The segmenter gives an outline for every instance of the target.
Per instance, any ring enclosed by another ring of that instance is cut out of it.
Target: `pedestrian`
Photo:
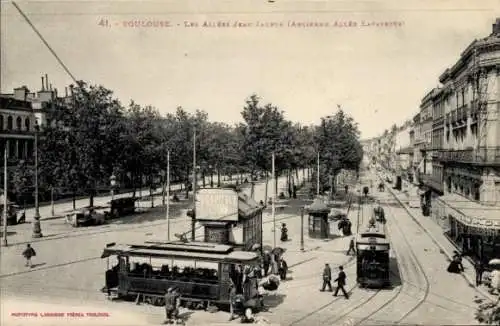
[[[271,272],[269,272],[273,275],[279,275],[278,261],[278,258],[276,254],[271,254]]]
[[[26,262],[25,266],[29,266],[30,268],[32,267],[31,258],[37,255],[35,251],[31,246],[30,244],[27,244],[27,246],[25,250],[24,250],[22,254],[26,260]]]
[[[285,260],[281,257],[280,259],[279,270],[280,279],[282,280],[286,280],[287,270],[288,272],[288,266]]]
[[[178,305],[179,297],[177,291],[172,287],[170,287],[167,291],[164,297],[165,299],[166,324],[167,323],[171,323],[172,321],[176,323],[178,315],[178,309],[179,303]]]
[[[230,305],[230,314],[229,321],[231,321],[236,318],[237,318],[235,315],[235,301],[236,295],[237,293],[235,284],[232,282],[231,281],[229,297]]]
[[[349,245],[349,248],[346,254],[346,255],[350,255],[351,250],[354,254],[356,254],[355,245],[354,238],[351,238]]]
[[[271,264],[271,260],[270,253],[268,252],[264,252],[263,257],[263,264],[264,276],[268,277],[269,269]]]
[[[460,272],[464,272],[464,268],[462,262],[462,255],[457,252],[454,258],[457,264],[457,268],[458,267]]]
[[[333,290],[331,283],[331,271],[330,267],[328,263],[326,263],[323,272],[323,285],[321,290],[319,291],[324,292],[327,285],[328,285],[329,289],[329,292],[332,292]]]
[[[477,260],[475,263],[474,268],[475,266],[476,282],[476,286],[477,286],[481,285],[482,281],[482,276],[484,272],[484,265],[482,261],[481,260]]]
[[[339,289],[341,289],[346,299],[350,298],[349,297],[344,287],[346,284],[346,275],[344,271],[343,270],[343,266],[339,266],[339,272],[338,277],[333,281],[337,282],[337,286],[334,296],[337,296]]]

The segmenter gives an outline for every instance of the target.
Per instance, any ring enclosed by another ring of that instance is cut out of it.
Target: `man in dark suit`
[[[339,272],[338,276],[335,280],[336,283],[337,281],[337,286],[334,296],[337,296],[339,289],[341,289],[346,299],[350,298],[349,297],[348,294],[344,288],[344,287],[346,284],[346,275],[344,271],[343,270],[343,266],[339,266]]]
[[[331,283],[331,270],[329,266],[329,264],[325,264],[325,266],[323,272],[323,285],[321,290],[320,291],[324,292],[327,285],[328,285],[330,293],[331,292],[333,291]]]

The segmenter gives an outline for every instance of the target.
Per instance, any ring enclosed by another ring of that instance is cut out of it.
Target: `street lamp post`
[[[114,192],[116,184],[116,177],[113,172],[113,174],[110,177],[111,193],[111,201],[115,200],[114,199]]]
[[[40,127],[37,121],[36,121],[34,126],[35,132],[34,148],[35,152],[34,154],[35,164],[35,211],[33,227],[33,231],[32,238],[39,238],[44,237],[41,230],[40,217],[39,209],[38,180],[38,136]]]

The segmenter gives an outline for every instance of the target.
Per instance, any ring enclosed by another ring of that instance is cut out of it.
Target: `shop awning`
[[[447,206],[446,215],[452,215],[456,220],[470,228],[470,230],[476,233],[484,233],[483,230],[490,230],[496,232],[500,232],[500,207],[482,205],[456,194],[448,194],[438,198],[441,201]]]

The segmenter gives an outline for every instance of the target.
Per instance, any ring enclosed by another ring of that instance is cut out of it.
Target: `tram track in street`
[[[308,319],[330,307],[341,299],[341,297],[336,297],[323,305],[310,311],[298,318],[287,324],[287,326],[292,326],[302,322],[307,319]],[[357,230],[359,230],[359,224],[362,224],[364,221],[364,213],[362,208],[361,201],[359,201],[357,224]],[[376,292],[370,295],[367,299],[363,300],[360,304],[356,305],[353,311],[364,305],[374,298],[381,290],[376,290]],[[344,271],[350,270],[352,266],[355,266],[356,260],[353,256],[344,266]],[[349,202],[348,206],[347,217],[352,207],[353,200],[352,193],[349,198]],[[351,294],[354,289],[360,288],[357,282],[353,287],[347,290],[347,294]],[[351,309],[347,313],[337,318],[337,321],[341,319],[351,312]],[[330,320],[328,323],[332,323]]]
[[[420,271],[419,275],[423,277],[424,283],[423,289],[417,286],[418,292],[423,292],[423,296],[417,299],[417,303],[415,304],[401,316],[397,320],[393,321],[396,324],[400,324],[409,316],[427,301],[430,291],[430,282],[426,273],[422,265],[418,259],[415,252],[406,237],[402,235],[402,238],[407,246],[411,259],[409,262],[412,266],[404,266],[407,273],[408,271]],[[384,313],[384,310],[388,309],[395,300],[403,294],[406,294],[405,287],[406,279],[402,274],[400,275],[402,283],[395,295],[392,297],[380,307],[372,313],[365,316],[360,320],[355,323],[355,325],[359,325],[365,322],[369,322],[375,319],[381,319],[379,318],[371,318]],[[395,217],[394,212],[389,215],[392,217],[388,223],[388,230],[390,226],[395,226],[401,235],[405,234],[403,230],[394,217]],[[400,252],[393,247],[393,250],[396,256],[398,265],[402,266],[403,261],[406,262]],[[393,212],[389,205],[389,212]],[[388,232],[388,234],[393,234],[393,232]],[[402,309],[398,308],[399,312]]]
[[[380,289],[369,295],[353,306],[347,306],[348,311],[336,316],[334,320],[330,319],[332,316],[331,314],[327,319],[323,319],[319,324],[321,325],[326,323],[331,324],[339,324],[359,325],[367,321],[375,321],[372,317],[377,315],[380,311],[385,309],[391,305],[395,300],[403,294],[403,284],[397,288],[396,293],[392,293],[388,299],[382,301],[382,305],[375,308],[375,310],[370,309],[372,312],[355,322],[348,316],[355,311],[365,307],[373,302],[375,298],[379,298],[382,294],[388,293]],[[420,265],[420,269],[424,275],[425,279],[424,294],[423,298],[400,318],[395,322],[400,325],[408,316],[425,302],[429,293],[429,282],[422,266]],[[289,324],[290,326],[298,323],[326,309],[336,302],[337,302],[339,298],[335,298],[335,299],[320,307],[314,310],[309,312],[305,315]],[[361,209],[361,203],[358,213],[358,226],[364,223],[364,209]],[[419,264],[415,254],[405,237],[406,243],[410,248],[413,259]],[[357,283],[349,292],[359,287]],[[396,255],[396,251],[393,248],[393,250]],[[416,288],[420,290],[420,286]],[[401,230],[398,224],[397,227]],[[400,260],[398,258],[398,265]]]
[[[334,324],[351,325],[359,325],[372,316],[376,314],[379,310],[383,309],[393,302],[397,298],[401,295],[402,287],[403,286],[399,286],[396,293],[389,292],[385,289],[376,289],[375,292],[353,306],[348,306],[348,311],[334,317],[336,318],[332,320],[328,319],[323,320],[320,324],[322,325],[326,323]],[[353,318],[349,318],[349,315],[358,310],[362,308],[365,309],[370,306],[369,310],[374,311],[356,322],[353,322]],[[386,295],[384,294],[389,293],[390,297],[387,299],[383,298],[381,301],[384,303],[380,306],[375,306],[375,309],[372,309],[374,300]],[[364,210],[365,206],[363,204],[363,209],[360,208],[361,212],[361,226],[364,222]],[[395,274],[392,270],[391,273],[397,277],[400,276]],[[391,242],[389,233],[387,235],[390,242]]]

